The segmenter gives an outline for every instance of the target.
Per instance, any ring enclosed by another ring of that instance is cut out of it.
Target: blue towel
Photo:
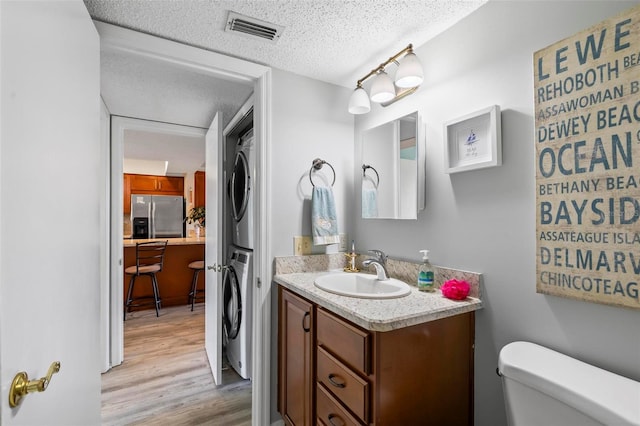
[[[334,196],[330,187],[324,187],[314,186],[312,194],[312,232],[314,245],[322,245],[335,244],[340,242],[337,224],[337,219]]]
[[[363,184],[362,193],[362,218],[378,218],[377,193],[377,188],[366,187]]]

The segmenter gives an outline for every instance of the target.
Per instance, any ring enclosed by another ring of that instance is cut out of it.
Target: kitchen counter
[[[198,260],[205,260],[205,238],[188,237],[183,238],[133,239],[123,239],[123,250],[124,268],[136,264],[136,242],[168,241],[164,259],[164,263],[162,271],[156,274],[157,278],[160,296],[162,300],[162,307],[181,305],[187,305],[194,271],[188,267],[189,263]],[[135,281],[134,297],[141,297],[150,294],[150,278],[142,276]],[[131,276],[123,273],[123,300],[126,300],[129,283]],[[198,288],[204,288],[206,272],[198,275]],[[153,309],[153,305],[145,308]]]
[[[182,245],[205,244],[206,238],[204,237],[186,237],[184,238],[164,238],[146,239],[142,239],[124,238],[123,243],[124,247],[135,247],[137,243],[155,241],[162,241],[166,240],[168,241],[167,245],[169,246]]]
[[[320,289],[314,285],[314,280],[323,275],[336,272],[326,271],[322,272],[313,272],[278,274],[274,278],[275,282],[309,300],[341,316],[366,329],[373,331],[389,331],[481,309],[482,301],[477,298],[468,297],[460,302],[443,297],[439,289],[432,293],[420,292],[415,286],[411,286],[411,292],[408,296],[390,299],[368,299],[348,297],[330,293]]]

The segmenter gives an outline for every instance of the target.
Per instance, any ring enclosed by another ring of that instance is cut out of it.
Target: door
[[[82,1],[34,2],[16,2],[0,1],[0,99],[0,308],[0,425],[94,425],[100,423],[100,249],[101,245],[100,218],[104,178],[103,165],[109,160],[101,153],[100,122],[99,37]],[[45,392],[25,395],[18,407],[10,408],[8,402],[9,388],[15,374],[24,370],[31,380],[44,377],[52,361],[61,361],[60,371],[53,376]]]
[[[220,273],[223,267],[223,250],[222,246],[224,233],[223,224],[223,202],[221,198],[223,181],[222,161],[223,157],[222,112],[217,112],[205,137],[206,150],[206,222],[214,232],[207,232],[205,244],[206,275],[205,288],[205,348],[215,383],[221,386],[222,380],[222,287],[219,283]]]

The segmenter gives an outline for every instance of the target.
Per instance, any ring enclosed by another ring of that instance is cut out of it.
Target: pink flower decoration
[[[440,289],[443,295],[447,298],[455,300],[462,300],[466,298],[469,293],[470,289],[470,285],[466,281],[462,280],[451,279],[443,283]]]

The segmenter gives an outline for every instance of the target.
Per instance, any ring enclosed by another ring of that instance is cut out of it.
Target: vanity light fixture
[[[361,114],[368,113],[371,109],[369,100],[379,103],[385,107],[410,94],[415,92],[423,81],[423,70],[419,60],[413,51],[413,47],[410,43],[408,46],[371,71],[357,82],[356,88],[352,94],[349,101],[348,111],[353,114]],[[395,76],[395,82],[390,78],[384,69],[393,62],[399,66]],[[374,77],[369,96],[361,85],[370,77]]]

